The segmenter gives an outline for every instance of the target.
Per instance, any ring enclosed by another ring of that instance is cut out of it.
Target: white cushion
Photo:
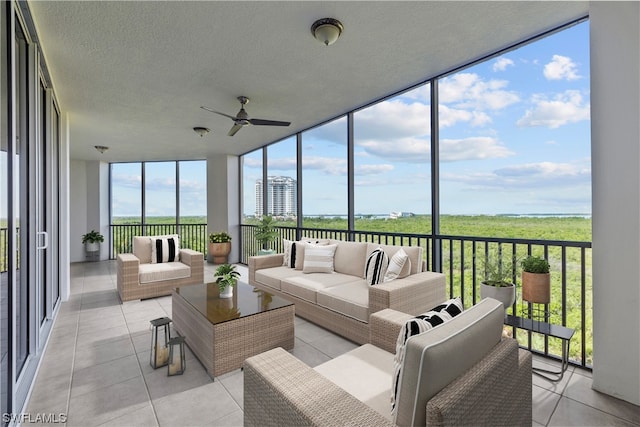
[[[298,275],[302,275],[303,273],[284,266],[255,270],[255,280],[259,283],[280,290],[281,288],[281,279],[291,277]]]
[[[391,420],[389,408],[389,398],[391,379],[391,368],[393,355],[371,344],[366,344],[315,367],[316,371],[386,418]]]
[[[364,279],[323,289],[317,290],[317,304],[321,306],[365,323],[369,321],[369,287]]]
[[[381,247],[389,257],[393,257],[393,255],[402,248],[408,256],[409,260],[411,261],[410,270],[405,273],[406,267],[403,270],[399,276],[399,278],[403,278],[410,274],[415,274],[422,271],[423,265],[423,248],[419,246],[403,246],[385,245],[373,243],[368,243],[367,254],[369,254],[378,247]]]
[[[294,243],[296,247],[295,248],[295,270],[303,270],[304,264],[304,258],[305,248],[306,244],[321,245],[329,245],[329,239],[315,239],[303,237],[299,241]]]
[[[302,274],[281,279],[281,290],[284,292],[317,304],[316,292],[319,290],[343,284],[361,280],[352,276],[346,275],[339,273],[328,274],[320,273],[312,273],[308,274]]]
[[[189,266],[180,262],[165,262],[167,263],[145,264],[139,264],[139,280],[140,284],[185,278],[191,277],[191,270]]]
[[[397,409],[395,423],[399,425],[426,425],[426,405],[428,401],[456,378],[460,376],[486,356],[501,339],[504,317],[504,308],[501,302],[487,298],[452,319],[437,327],[409,338],[406,343],[405,356],[396,402]]]
[[[384,275],[383,281],[388,282],[400,277],[404,269],[407,276],[410,270],[411,266],[408,256],[404,250],[401,247],[391,258],[387,269]],[[408,262],[409,266],[405,270]]]
[[[334,273],[334,256],[337,246],[338,245],[319,245],[307,244],[305,249],[303,273]]]
[[[383,249],[378,247],[378,248],[371,252],[366,261],[365,268],[365,277],[367,284],[372,286],[383,282],[384,277],[389,264],[389,259]]]
[[[463,312],[463,306],[460,298],[455,298],[449,300],[442,304],[437,306],[430,311],[407,320],[401,329],[397,339],[395,356],[394,357],[394,367],[393,382],[391,392],[391,409],[392,417],[395,417],[396,405],[396,397],[399,378],[402,374],[404,359],[406,341],[412,336],[420,334],[429,330],[450,320]]]
[[[367,244],[364,242],[356,242],[335,240],[331,240],[329,244],[338,244],[334,259],[334,268],[337,273],[342,273],[364,278],[364,268],[367,255]]]

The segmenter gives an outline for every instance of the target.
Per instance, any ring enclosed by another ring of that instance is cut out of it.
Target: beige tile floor
[[[72,264],[71,299],[61,304],[26,410],[30,414],[62,413],[67,415],[67,426],[240,426],[243,421],[243,375],[240,369],[212,380],[192,353],[187,348],[187,368],[183,376],[167,377],[165,369],[153,370],[149,364],[150,333],[149,320],[163,316],[171,316],[171,296],[120,304],[116,292],[116,266],[114,261]],[[561,382],[554,384],[533,374],[533,425],[569,426],[640,426],[640,408],[591,390],[591,372],[570,368]],[[312,367],[355,348],[355,344],[300,318],[295,318],[295,348],[292,353]],[[214,267],[207,264],[204,277],[212,279]],[[545,359],[536,357],[534,363],[539,366],[546,363]],[[246,268],[240,266],[244,279],[247,273]]]

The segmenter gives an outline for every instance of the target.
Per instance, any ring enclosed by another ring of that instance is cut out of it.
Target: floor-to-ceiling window
[[[10,47],[7,37],[8,18],[10,19],[10,4],[6,2],[0,6],[0,413],[8,413],[10,409],[10,390],[12,386],[11,363],[12,355],[9,350],[9,343],[11,336],[10,302],[12,281],[10,277],[14,274],[9,232],[13,228],[9,228],[11,197],[10,186],[12,182],[12,174],[10,162],[13,150],[11,146],[10,113],[11,100],[9,92],[11,75],[8,64],[8,51]],[[0,425],[4,425],[6,421],[1,421]]]
[[[430,108],[430,85],[426,84],[394,97],[358,111],[354,113],[354,199],[355,229],[362,230],[425,233],[431,232],[431,223]]]
[[[348,206],[347,151],[347,120],[345,116],[302,133],[302,203],[303,227],[316,228],[347,229]]]
[[[267,198],[267,214],[272,216],[282,225],[296,226],[297,208],[297,145],[295,137],[291,137],[273,144],[267,146],[267,184],[266,188]]]
[[[109,255],[113,258],[119,253],[131,252],[132,236],[143,235],[180,234],[182,239],[181,245],[202,252],[206,250],[205,238],[207,217],[206,196],[206,160],[191,161],[110,163],[110,206],[112,249]]]

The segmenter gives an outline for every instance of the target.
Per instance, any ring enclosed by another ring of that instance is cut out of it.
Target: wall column
[[[239,220],[240,204],[239,161],[237,156],[218,154],[207,157],[207,233],[225,231],[232,236],[232,249],[228,259],[230,263],[240,262],[240,224]],[[207,261],[212,262],[211,257],[207,256]]]
[[[590,2],[592,169],[593,219],[593,388],[640,406],[640,288],[640,126],[638,120],[640,114],[640,2]]]

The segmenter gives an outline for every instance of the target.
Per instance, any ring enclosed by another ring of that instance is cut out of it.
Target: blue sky
[[[439,80],[440,184],[440,209],[443,214],[566,213],[591,214],[589,37],[589,23],[584,22]],[[424,85],[355,113],[355,213],[381,214],[400,211],[422,214],[431,212],[430,127],[429,85]],[[303,133],[303,214],[347,214],[347,129],[345,117]],[[173,167],[169,164],[147,172],[147,215],[172,215],[175,210]],[[181,169],[182,215],[206,215],[206,173],[203,165]],[[114,177],[114,211],[126,215],[139,215],[140,174],[121,165]],[[268,147],[268,175],[296,176],[295,135]],[[260,151],[244,156],[244,214],[255,213],[255,180],[261,177],[262,155]]]
[[[589,25],[585,22],[439,80],[440,122],[440,208],[444,214],[561,213],[591,214],[589,35]],[[355,113],[355,197],[356,213],[388,213],[394,211],[430,213],[430,124],[429,85],[425,85]],[[346,214],[346,122],[343,118],[303,134],[303,214]],[[295,176],[295,140],[291,138],[269,147],[269,175]],[[252,184],[259,175],[260,153],[254,153],[245,159],[245,214],[252,214],[255,204]]]

